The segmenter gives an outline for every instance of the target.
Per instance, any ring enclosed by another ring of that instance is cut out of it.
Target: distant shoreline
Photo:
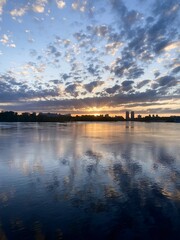
[[[136,119],[132,120],[115,120],[111,119],[111,120],[106,119],[100,120],[94,119],[96,120],[70,120],[64,121],[66,120],[60,121],[61,120],[55,121],[51,120],[35,121],[27,121],[29,120],[24,121],[20,121],[4,120],[0,120],[0,123],[65,123],[82,122],[127,122],[125,123],[132,122],[145,122],[149,123],[153,122],[160,123],[164,122],[165,123],[180,123],[180,119],[178,117],[178,120],[174,119],[170,119],[164,120],[165,119],[155,120],[146,120],[144,119],[140,120]]]
[[[121,116],[116,116],[112,117],[108,114],[95,116],[96,115],[84,115],[78,116],[80,115],[72,116],[69,114],[64,115],[53,113],[28,113],[26,112],[21,114],[11,111],[8,112],[1,112],[0,115],[0,122],[77,122],[81,121],[86,122],[119,122],[117,121],[126,122],[180,122],[180,116],[161,117],[157,115],[151,115],[143,117],[139,117],[135,118],[136,117],[125,119]]]

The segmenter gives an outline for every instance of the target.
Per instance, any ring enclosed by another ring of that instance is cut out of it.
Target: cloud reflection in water
[[[17,123],[0,128],[0,144],[1,148],[0,167],[0,209],[1,235],[5,235],[9,239],[17,238],[22,240],[25,235],[29,239],[58,239],[57,237],[64,239],[88,239],[145,239],[176,239],[179,233],[179,209],[180,191],[179,187],[180,171],[180,164],[179,160],[180,152],[178,145],[179,137],[178,132],[180,128],[179,124],[149,123],[136,123],[132,124],[120,123],[73,123],[66,126],[56,123]],[[12,222],[16,229],[12,230]],[[35,228],[38,222],[39,230]]]

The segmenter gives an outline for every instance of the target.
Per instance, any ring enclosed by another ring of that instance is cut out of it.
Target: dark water
[[[69,124],[48,123],[0,123],[0,239],[20,240],[67,239],[85,240],[96,239],[179,239],[180,233],[180,124],[168,123],[76,123]]]

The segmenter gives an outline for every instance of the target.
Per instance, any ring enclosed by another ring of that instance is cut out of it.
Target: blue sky
[[[105,113],[120,114],[126,110],[133,110],[137,113],[146,114],[180,115],[180,89],[179,85],[180,73],[180,33],[179,29],[180,15],[180,4],[178,0],[136,0],[132,1],[114,0],[22,0],[0,0],[0,111],[8,110],[19,111],[53,112],[79,114],[86,113]]]

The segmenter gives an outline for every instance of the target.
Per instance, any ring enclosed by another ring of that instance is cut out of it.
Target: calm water
[[[52,123],[0,123],[0,239],[20,240],[69,239],[77,240],[112,239],[179,239],[180,233],[180,130],[180,124],[168,123],[72,123],[68,124]]]

